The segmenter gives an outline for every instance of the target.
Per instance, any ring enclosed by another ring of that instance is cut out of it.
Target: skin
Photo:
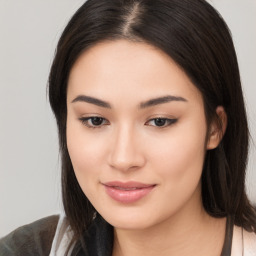
[[[225,219],[216,219],[209,216],[203,209],[201,198],[200,180],[206,151],[217,147],[225,130],[226,122],[225,112],[221,106],[215,109],[223,122],[223,130],[219,131],[216,124],[212,123],[210,127],[210,136],[206,138],[208,128],[206,122],[202,95],[185,74],[175,63],[171,58],[161,51],[148,44],[131,42],[123,40],[101,42],[83,53],[76,62],[71,71],[68,83],[67,100],[67,141],[68,149],[77,179],[83,191],[95,208],[114,228],[114,244],[113,255],[144,255],[146,250],[148,255],[220,255],[225,233]],[[127,204],[117,202],[107,195],[102,184],[111,181],[135,181],[156,185],[150,193],[136,202]],[[153,98],[160,97],[168,95],[182,97],[184,101],[172,101],[142,108],[138,107],[143,103]],[[80,94],[96,98],[107,102],[112,108],[107,108],[76,99]],[[101,117],[96,125],[84,118],[95,117]],[[159,126],[155,118],[162,118],[163,126]],[[177,121],[167,122],[163,118]]]

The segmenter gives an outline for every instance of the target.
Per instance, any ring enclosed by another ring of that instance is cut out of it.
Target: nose
[[[141,168],[145,163],[145,158],[142,151],[140,140],[136,134],[131,128],[127,127],[123,127],[117,130],[112,138],[112,142],[110,146],[109,161],[109,165],[113,168],[120,171],[124,171],[135,170]]]

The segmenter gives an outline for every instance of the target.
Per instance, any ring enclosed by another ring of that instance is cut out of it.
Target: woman
[[[237,61],[233,43],[226,24],[217,12],[204,0],[100,0],[88,0],[75,14],[65,29],[59,41],[49,77],[49,99],[58,124],[62,164],[62,190],[65,215],[46,218],[14,232],[2,240],[0,248],[5,255],[80,255],[222,255],[256,255],[256,212],[246,196],[244,183],[248,149],[248,130]]]

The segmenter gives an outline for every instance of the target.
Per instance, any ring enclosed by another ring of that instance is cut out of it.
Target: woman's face
[[[150,45],[122,40],[104,42],[96,45],[83,53],[72,68],[68,82],[67,101],[68,114],[67,119],[67,141],[68,149],[77,179],[84,193],[98,212],[112,225],[120,228],[137,229],[149,227],[162,222],[187,209],[197,208],[201,207],[200,181],[206,149],[211,147],[210,142],[206,143],[207,128],[202,97],[198,90],[191,82],[184,72],[164,53]]]

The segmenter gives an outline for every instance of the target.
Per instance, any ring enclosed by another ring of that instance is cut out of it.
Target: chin
[[[138,219],[134,220],[128,219],[130,220],[125,219],[121,219],[117,218],[119,219],[111,219],[110,221],[106,221],[109,223],[114,227],[118,229],[129,230],[142,230],[150,227],[151,225],[151,223],[147,222],[146,223],[144,218],[144,221],[139,221]]]
[[[124,211],[118,211],[104,212],[100,213],[103,218],[110,224],[114,227],[118,229],[135,230],[140,230],[148,228],[154,225],[158,222],[157,220],[157,216],[153,216],[148,212],[148,214],[146,214],[147,211],[139,210],[139,212],[133,209],[134,210],[128,209],[124,209]]]

